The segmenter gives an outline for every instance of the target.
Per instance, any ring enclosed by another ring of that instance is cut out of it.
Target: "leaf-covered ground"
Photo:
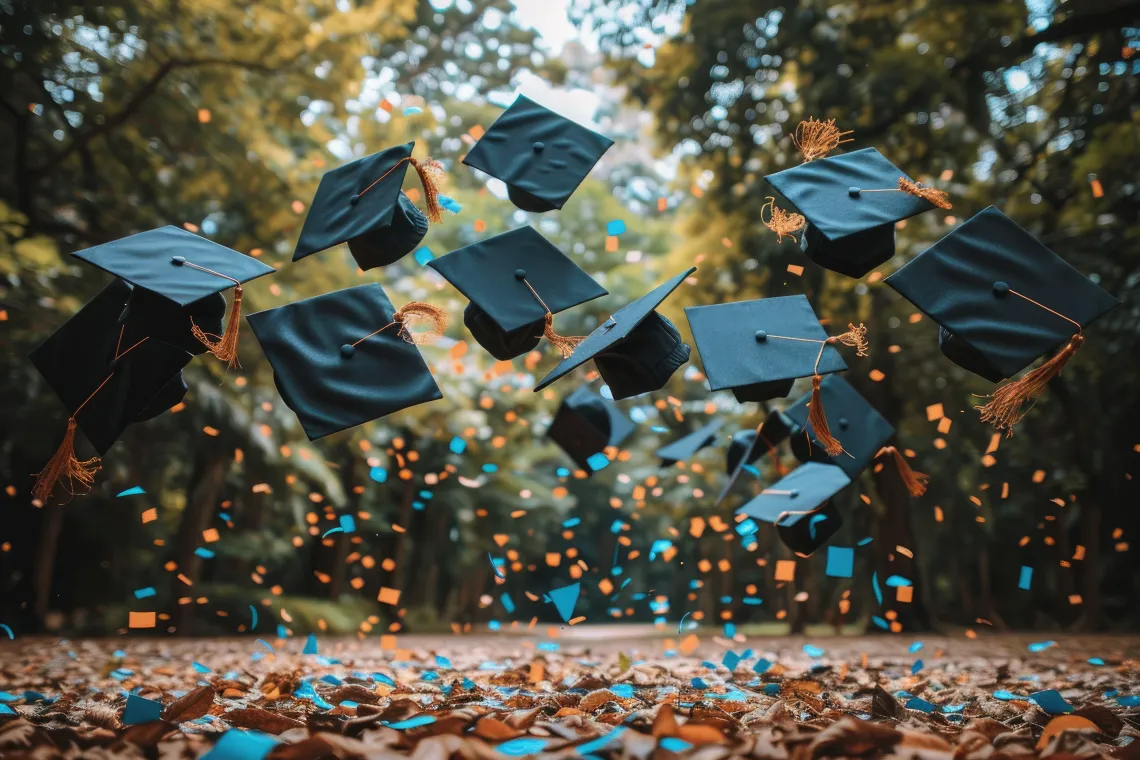
[[[123,639],[90,641],[22,639],[0,645],[0,758],[209,758],[220,760],[408,757],[429,760],[518,757],[671,758],[787,760],[839,757],[902,757],[923,760],[999,760],[1021,756],[1140,758],[1140,640],[1133,638],[1075,638],[1052,641],[1015,637],[967,639],[724,639],[713,635],[624,640],[603,630],[566,637],[400,637],[397,649],[383,649],[378,640],[314,640],[318,654],[304,654],[306,639]]]

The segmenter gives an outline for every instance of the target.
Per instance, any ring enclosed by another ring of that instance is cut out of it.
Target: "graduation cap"
[[[842,468],[828,464],[809,462],[801,466],[756,496],[739,509],[737,513],[775,525],[782,541],[797,554],[809,555],[829,540],[843,523],[830,499],[852,482]]]
[[[1084,342],[1083,329],[1120,304],[1117,300],[1060,258],[998,209],[987,207],[889,277],[887,283],[940,325],[940,343],[946,356],[960,366],[995,382],[1012,376],[1039,357],[1057,350],[1051,359],[1014,382],[999,387],[980,410],[982,419],[1011,435],[1016,424]]]
[[[580,468],[590,474],[608,465],[604,452],[606,448],[620,445],[636,427],[615,405],[593,392],[587,387],[581,387],[563,400],[547,431],[547,436],[566,452]]]
[[[28,355],[31,361],[70,412],[66,431],[58,450],[38,476],[32,495],[45,503],[59,483],[67,479],[69,493],[74,495],[76,485],[90,488],[100,467],[100,459],[130,424],[155,416],[179,402],[186,389],[180,373],[193,355],[175,345],[135,334],[125,341],[124,310],[133,293],[129,284],[117,278]],[[86,460],[76,458],[74,440],[77,428],[82,430],[99,456]]]
[[[561,208],[607,150],[613,145],[613,141],[550,110],[519,94],[512,105],[494,122],[463,159],[463,163],[501,180],[508,186],[508,198],[521,210],[539,213]]]
[[[414,141],[357,160],[332,170],[323,175],[310,207],[292,258],[293,262],[345,242],[361,270],[366,270],[392,264],[414,249],[425,236],[430,222],[438,223],[442,220],[438,192],[442,171],[440,163],[431,159],[422,162],[412,156]],[[422,213],[401,189],[409,166],[415,169],[424,188],[427,214]]]
[[[248,321],[272,367],[277,388],[287,406],[296,413],[309,440],[314,440],[422,403],[443,398],[417,346],[440,338],[447,323],[446,314],[436,306],[413,301],[397,311],[379,284],[369,284],[340,290],[249,315]]]
[[[670,443],[658,449],[655,454],[662,459],[661,466],[668,467],[679,462],[687,460],[701,449],[714,444],[717,438],[717,434],[724,423],[724,419],[717,419],[708,423],[697,430]]]
[[[144,314],[154,315],[165,314],[174,324],[153,327],[168,342],[186,347],[190,342],[179,332],[185,328],[184,317],[190,321],[190,336],[204,345],[208,351],[232,367],[237,364],[238,337],[241,319],[242,284],[276,270],[256,259],[175,226],[165,226],[76,252],[72,255],[169,302],[164,309],[157,299],[147,296],[141,309]],[[234,287],[234,293],[225,330],[220,333],[209,331],[195,321],[195,315],[209,315],[219,292]],[[144,325],[150,320],[143,319],[135,324]]]
[[[565,359],[584,338],[559,335],[553,328],[553,314],[607,294],[589,275],[533,228],[526,226],[463,247],[428,263],[471,301],[464,313],[464,322],[478,343],[499,360],[509,360],[534,349],[543,336],[558,348]]]
[[[833,375],[824,379],[820,385],[819,395],[824,407],[828,427],[844,440],[842,450],[832,454],[819,444],[811,416],[812,394],[806,394],[785,410],[785,414],[794,426],[804,434],[791,437],[792,452],[803,462],[816,461],[838,465],[853,479],[869,465],[883,446],[895,435],[895,428],[844,378]]]
[[[686,278],[696,271],[695,267],[666,281],[647,294],[616,311],[577,346],[569,357],[563,359],[535,388],[536,393],[591,359],[610,389],[614,399],[621,399],[662,388],[676,369],[688,361],[691,350],[673,324],[655,310]]]
[[[746,464],[752,464],[766,453],[771,457],[778,473],[782,476],[787,473],[780,460],[778,446],[792,434],[793,423],[779,410],[772,410],[758,428],[741,430],[733,434],[726,452],[726,472],[735,477],[739,468]]]
[[[761,213],[763,223],[778,234],[778,240],[802,231],[799,242],[808,257],[824,268],[858,279],[893,257],[895,250],[895,223],[926,211],[951,207],[944,193],[913,181],[872,147],[841,155],[814,160],[765,177],[798,213],[790,213],[776,207],[774,198],[769,198]]]

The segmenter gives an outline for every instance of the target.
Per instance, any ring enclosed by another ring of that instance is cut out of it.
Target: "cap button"
[[[853,198],[859,197],[861,194],[861,188],[853,186],[848,188],[848,195]]]
[[[755,333],[755,340],[758,342],[765,342],[768,336],[766,330],[757,330]]]
[[[800,495],[798,489],[791,489],[788,495],[790,499],[791,498],[796,498]]]
[[[849,423],[847,418],[843,417],[838,420],[838,424],[841,429],[845,429],[848,427]]]
[[[603,326],[606,329],[612,329],[617,326],[617,323],[613,316],[609,316]]]
[[[341,346],[340,351],[342,358],[347,359],[351,358],[355,352],[355,346],[351,344],[345,344]]]
[[[525,269],[519,268],[514,271],[514,277],[518,280],[524,280],[527,274]]]
[[[360,199],[360,194],[355,194],[350,197],[350,202],[349,200],[350,205],[357,205]]]
[[[996,296],[1003,297],[1009,293],[1010,288],[1008,284],[1002,281],[996,281],[993,285],[993,291]]]
[[[544,142],[540,141],[533,142],[533,149],[535,153],[540,153],[544,150],[545,146]]]
[[[184,256],[175,255],[177,256],[172,256],[172,264],[180,266],[185,264],[186,260]]]

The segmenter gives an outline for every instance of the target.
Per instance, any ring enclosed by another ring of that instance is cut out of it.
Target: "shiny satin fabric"
[[[508,185],[510,198],[521,210],[535,212],[562,208],[571,195],[601,157],[613,144],[612,140],[555,113],[520,94],[515,101],[492,125],[463,159],[464,163],[501,180]]]
[[[378,283],[340,290],[247,316],[249,323],[273,369],[274,381],[283,400],[296,414],[310,441],[374,420],[409,407],[443,398],[417,346],[401,338],[395,325],[342,352],[342,346],[350,345],[391,322],[395,309]]]
[[[715,419],[695,431],[672,442],[658,449],[655,453],[661,460],[661,467],[668,467],[680,461],[686,461],[703,448],[713,445],[717,440],[719,431],[726,421],[722,419]]]
[[[1086,327],[1120,303],[1029,234],[997,208],[990,205],[887,278],[885,282],[987,362],[988,368],[963,357],[964,367],[985,377],[1012,377],[1036,359],[1064,345],[1077,330],[1077,326],[1008,291],[1014,290]]]
[[[608,386],[614,399],[618,400],[661,389],[677,369],[689,360],[691,348],[682,341],[679,331],[666,317],[654,311],[635,326],[625,340],[595,356],[595,367]]]
[[[792,424],[804,432],[791,436],[791,450],[801,462],[823,462],[839,466],[852,480],[870,464],[879,450],[895,435],[895,428],[852,386],[842,377],[834,375],[824,379],[819,390],[830,431],[843,445],[844,452],[835,457],[829,457],[815,439],[812,429],[808,424],[810,392],[798,400],[784,412]]]

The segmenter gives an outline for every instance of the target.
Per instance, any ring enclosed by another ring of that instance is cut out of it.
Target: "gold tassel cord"
[[[354,347],[391,327],[399,325],[399,334],[402,339],[411,344],[420,345],[430,344],[442,337],[448,323],[447,313],[440,308],[423,302],[410,302],[393,314],[392,321],[351,344]],[[427,330],[418,331],[413,328],[427,325]]]
[[[867,328],[861,323],[856,327],[853,323],[848,323],[849,331],[834,337],[834,340],[847,346],[856,348],[856,355],[860,357],[868,356],[869,344],[866,337],[867,333]]]
[[[820,446],[824,449],[829,456],[835,457],[844,452],[844,448],[838,439],[833,436],[830,430],[820,394],[820,385],[823,378],[816,373],[812,378],[813,388],[810,401],[808,421]]]
[[[840,144],[851,142],[851,139],[842,139],[847,135],[852,134],[852,131],[841,131],[835,124],[834,118],[823,122],[810,117],[807,121],[800,121],[793,136],[793,142],[804,158],[805,162],[824,157],[837,148]]]
[[[439,202],[439,189],[443,176],[442,164],[438,161],[430,158],[422,162],[410,156],[398,161],[387,171],[365,188],[353,198],[354,202],[382,181],[404,163],[409,163],[416,171],[424,190],[427,209],[426,213],[429,221],[439,224],[442,220],[442,209]]]
[[[82,487],[90,489],[94,482],[96,473],[101,469],[101,460],[98,456],[87,460],[77,460],[75,453],[75,434],[77,426],[77,420],[72,416],[68,420],[66,433],[56,452],[41,472],[37,473],[32,493],[34,498],[45,505],[58,484],[66,478],[68,482],[68,490],[71,495],[75,496],[75,480]]]
[[[1012,436],[1016,425],[1032,407],[1033,402],[1044,392],[1050,380],[1059,375],[1066,364],[1083,344],[1085,338],[1079,333],[1072,336],[1067,346],[1045,363],[1016,380],[1000,387],[989,397],[989,402],[984,405],[975,407],[980,413],[981,420],[990,424],[998,430],[1006,430],[1006,437]]]
[[[778,234],[777,242],[781,243],[784,236],[792,237],[793,242],[798,242],[793,233],[803,229],[806,225],[806,219],[802,214],[788,212],[775,206],[775,197],[768,197],[765,204],[761,207],[760,214],[761,222],[769,229]],[[769,218],[764,219],[767,210]]]
[[[569,358],[580,343],[584,341],[587,336],[562,336],[553,329],[553,314],[547,305],[535,289],[523,276],[521,280],[545,311],[543,332],[541,336],[553,345],[559,352],[563,359]]]
[[[227,368],[232,369],[240,366],[238,359],[239,333],[241,321],[241,312],[243,289],[240,283],[234,288],[233,295],[225,329],[220,336],[205,332],[191,320],[191,334],[207,348],[210,353],[218,359],[227,363]]]
[[[952,209],[952,205],[946,192],[914,182],[904,177],[898,178],[898,189],[903,192],[920,198],[941,209],[948,210]]]
[[[880,449],[876,455],[876,459],[885,454],[891,455],[901,479],[911,495],[916,498],[921,496],[926,492],[929,479],[927,474],[913,470],[900,451],[895,446],[887,446]]]

